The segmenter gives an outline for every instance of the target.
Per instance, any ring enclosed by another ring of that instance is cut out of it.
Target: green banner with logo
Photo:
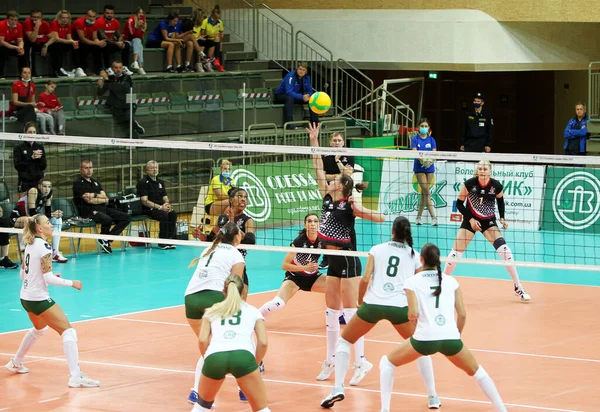
[[[542,230],[567,231],[598,233],[597,221],[600,217],[600,169],[571,168],[563,167],[548,167],[546,179],[546,192],[544,198],[544,208]]]
[[[232,174],[235,185],[246,190],[248,194],[248,205],[245,213],[249,215],[259,225],[267,225],[272,226],[294,224],[301,224],[305,215],[310,212],[320,214],[322,203],[322,196],[319,191],[311,160],[301,160],[278,163],[262,164],[236,167]]]

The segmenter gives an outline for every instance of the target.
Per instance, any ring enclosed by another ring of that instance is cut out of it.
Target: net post
[[[132,140],[133,138],[133,104],[136,99],[136,97],[133,91],[133,87],[131,85],[130,89],[130,93],[126,96],[127,102],[130,106],[130,122],[129,139]],[[130,146],[129,151],[129,187],[133,186],[132,174],[133,156],[133,148],[134,147]]]
[[[246,89],[246,84],[244,81],[242,91],[242,113],[243,119],[242,140],[242,144],[246,144],[246,96],[247,98]],[[243,152],[243,155],[242,164],[245,165],[245,152]]]

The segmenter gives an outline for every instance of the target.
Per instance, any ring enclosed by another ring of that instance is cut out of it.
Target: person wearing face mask
[[[11,99],[9,107],[9,115],[17,117],[18,121],[24,124],[31,122],[35,124],[36,120],[36,113],[35,109],[37,105],[35,100],[36,88],[35,84],[31,79],[31,69],[28,67],[23,67],[21,71],[21,79],[14,82],[11,89]]]
[[[137,184],[137,194],[140,198],[144,213],[151,219],[159,221],[159,238],[164,239],[176,239],[176,231],[177,213],[174,211],[167,195],[165,182],[157,177],[159,173],[159,166],[158,162],[154,160],[149,160],[146,166],[146,175]],[[175,249],[175,245],[159,244],[159,249]]]
[[[209,188],[207,196],[205,200],[205,213],[209,216],[218,216],[224,213],[229,206],[229,197],[228,192],[235,186],[235,182],[231,179],[232,173],[232,163],[225,159],[221,161],[220,170],[220,174],[212,178]]]
[[[120,30],[121,26],[120,22],[115,17],[115,10],[114,6],[109,4],[104,6],[103,11],[103,16],[99,17],[94,23],[94,27],[97,33],[99,39],[106,41],[106,47],[102,48],[102,69],[110,65],[112,52],[120,52],[123,64],[123,72],[130,76],[134,74],[128,69],[129,61],[129,54],[130,48],[129,43],[124,41],[122,34]],[[111,72],[110,67],[107,71],[110,76]]]
[[[0,22],[0,78],[4,77],[4,67],[9,55],[17,56],[19,69],[27,65],[23,39],[23,26],[18,22],[19,14],[13,10],[7,13],[7,18]]]
[[[483,93],[476,93],[473,102],[473,109],[468,111],[460,136],[460,150],[468,152],[491,152],[491,147],[493,140],[493,133],[494,125],[492,115],[482,107],[485,105]]]
[[[416,221],[416,225],[421,225],[423,211],[426,205],[432,219],[431,223],[433,227],[438,225],[438,221],[435,215],[434,209],[431,198],[430,190],[433,180],[435,169],[432,158],[415,158],[414,163],[413,170],[417,179],[420,189],[420,202]],[[424,118],[419,121],[419,133],[411,139],[411,149],[417,151],[437,151],[436,141],[431,135],[430,124],[428,118]]]
[[[122,135],[129,136],[130,132],[130,120],[133,119],[133,131],[139,135],[143,135],[146,131],[130,114],[130,105],[127,101],[127,94],[129,94],[133,85],[131,76],[124,74],[123,63],[114,61],[112,64],[112,75],[107,74],[103,69],[100,74],[101,78],[98,81],[98,88],[97,92],[98,96],[102,96],[107,92],[109,92],[106,102],[106,106],[110,108],[115,124],[120,130]],[[133,104],[133,115],[135,115],[136,108],[136,104]]]
[[[75,57],[78,67],[75,72],[75,77],[86,77],[86,73],[93,74],[100,70],[103,66],[102,57],[102,51],[107,45],[107,41],[98,39],[97,29],[95,24],[97,13],[94,9],[89,9],[84,16],[77,19],[73,22],[73,31],[74,37],[78,42],[78,46]],[[88,64],[88,58],[91,54],[95,67],[91,69]]]

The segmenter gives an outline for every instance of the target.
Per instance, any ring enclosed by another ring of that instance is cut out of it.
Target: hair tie
[[[226,235],[225,234],[227,233],[227,229],[224,227],[219,230],[222,234]]]

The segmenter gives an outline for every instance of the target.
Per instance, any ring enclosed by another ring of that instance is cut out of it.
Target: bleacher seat
[[[171,104],[171,108],[170,112],[173,114],[183,114],[187,113],[188,103],[188,96],[183,92],[171,92],[170,95]]]

